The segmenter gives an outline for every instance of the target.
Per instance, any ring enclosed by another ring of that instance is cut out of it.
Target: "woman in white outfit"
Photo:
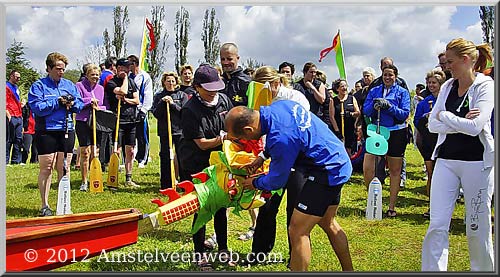
[[[464,192],[466,212],[466,232],[468,243],[471,271],[493,271],[494,256],[492,242],[491,203],[494,186],[494,142],[491,132],[491,115],[494,104],[494,81],[481,73],[485,68],[487,59],[492,60],[490,45],[486,44],[476,45],[469,41],[460,38],[450,41],[446,48],[446,63],[453,77],[443,84],[429,120],[429,132],[438,133],[438,140],[432,156],[436,161],[432,179],[430,198],[430,223],[423,242],[422,257],[422,271],[447,271],[449,241],[448,234],[451,219],[461,183]]]

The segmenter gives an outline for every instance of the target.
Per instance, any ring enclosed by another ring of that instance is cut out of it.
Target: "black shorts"
[[[76,124],[75,128],[79,146],[82,147],[92,145],[94,144],[93,139],[93,131],[90,127],[87,122],[78,120],[76,120]],[[98,148],[101,140],[101,132],[97,131],[96,132],[96,137]]]
[[[404,129],[390,131],[390,136],[388,142],[388,151],[386,155],[390,157],[403,157],[408,143],[407,128],[402,128]]]
[[[73,152],[75,141],[75,135],[74,131],[69,131],[67,140],[65,137],[65,131],[35,131],[34,142],[38,151],[38,155],[52,154],[58,152],[74,153]]]
[[[136,125],[137,124],[134,123],[130,124],[120,124],[119,127],[119,132],[118,145],[121,146],[123,145],[134,146],[136,145]],[[114,141],[114,135],[113,137],[113,143]]]
[[[300,211],[306,214],[311,215],[322,217],[326,212],[329,206],[335,205],[339,205],[341,196],[341,191],[343,184],[338,185],[334,186],[329,186],[328,183],[321,182],[317,182],[317,180],[312,180],[308,178],[304,186],[297,199],[295,208]]]
[[[429,141],[425,139],[422,139],[422,142],[420,148],[419,146],[419,150],[422,156],[424,161],[432,161],[432,156],[436,143],[436,141]]]

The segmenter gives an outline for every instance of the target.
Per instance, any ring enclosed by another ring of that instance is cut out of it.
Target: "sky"
[[[302,66],[309,61],[314,62],[318,68],[326,73],[329,84],[339,76],[333,51],[319,64],[319,51],[330,46],[335,35],[340,28],[349,88],[353,88],[355,82],[361,78],[363,68],[370,66],[380,75],[379,62],[383,56],[392,57],[401,77],[405,79],[412,90],[417,83],[423,83],[426,73],[438,64],[437,55],[444,50],[447,43],[454,38],[463,37],[477,44],[483,42],[478,6],[428,5],[417,6],[413,5],[359,5],[319,4],[309,5],[290,4],[272,6],[184,5],[189,12],[191,25],[188,48],[188,62],[196,68],[203,59],[204,53],[201,37],[204,10],[214,8],[221,25],[219,36],[221,43],[234,42],[239,46],[240,64],[250,58],[277,68],[281,62],[286,61],[296,64],[295,76],[302,76]],[[16,39],[26,47],[26,58],[31,61],[31,66],[41,72],[45,71],[45,59],[48,53],[56,51],[65,54],[69,60],[68,69],[76,69],[84,63],[86,54],[91,47],[102,43],[102,34],[105,28],[113,29],[112,7],[80,6],[6,6],[6,43],[7,47]],[[151,18],[151,6],[134,6],[128,6],[130,22],[127,31],[127,54],[139,55],[144,16]],[[165,24],[169,35],[167,42],[169,46],[164,71],[174,71],[175,41],[174,25],[176,12],[180,6],[171,4],[166,6]]]

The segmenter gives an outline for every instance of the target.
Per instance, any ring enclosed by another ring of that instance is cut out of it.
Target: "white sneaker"
[[[138,168],[145,168],[145,163],[144,162],[140,162],[138,165]]]
[[[238,238],[240,240],[246,241],[252,239],[254,234],[255,228],[250,227],[248,231],[245,233],[241,234]]]
[[[400,184],[400,188],[404,188],[405,186],[405,180],[401,179]]]
[[[84,192],[88,191],[88,184],[86,183],[82,183],[80,187],[80,191],[86,191]]]
[[[130,180],[131,181],[126,181],[125,184],[126,187],[136,188],[140,188],[140,185],[138,185],[134,182]]]
[[[26,165],[26,163],[20,163],[21,167],[22,166]]]

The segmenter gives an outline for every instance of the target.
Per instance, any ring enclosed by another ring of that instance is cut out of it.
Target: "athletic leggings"
[[[494,167],[483,169],[483,161],[470,161],[450,160],[438,158],[433,172],[430,196],[430,223],[423,242],[422,251],[422,271],[446,271],[448,262],[449,234],[449,227],[461,184],[463,188],[466,212],[466,232],[468,244],[471,271],[493,271],[494,257],[492,239],[491,208],[491,203],[494,186]]]

